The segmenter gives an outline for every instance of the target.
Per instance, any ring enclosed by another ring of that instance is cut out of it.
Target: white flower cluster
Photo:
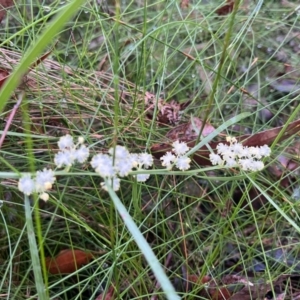
[[[190,169],[190,165],[191,159],[185,155],[189,149],[189,148],[186,143],[177,141],[176,141],[171,145],[173,146],[172,151],[173,149],[174,155],[173,153],[169,151],[163,156],[159,159],[162,161],[162,166],[164,166],[169,170],[171,170],[174,164],[178,169],[185,171],[184,170]]]
[[[39,193],[39,197],[45,201],[49,200],[49,195],[45,192],[51,189],[54,182],[55,182],[56,178],[55,178],[53,170],[45,168],[43,171],[37,171],[34,178],[31,177],[31,174],[26,174],[20,178],[20,179],[18,183],[18,189],[26,195],[30,195],[33,193]]]
[[[111,187],[116,191],[120,189],[120,178],[127,176],[131,171],[136,170],[138,171],[147,169],[153,165],[153,158],[151,154],[145,153],[131,153],[124,147],[119,145],[114,148],[109,149],[108,154],[100,153],[94,156],[90,163],[95,170],[105,181],[101,184],[104,190],[107,190],[106,182],[109,182]],[[210,159],[213,165],[217,165],[229,167],[238,167],[247,171],[257,171],[263,169],[264,165],[261,159],[270,155],[271,151],[267,145],[259,147],[245,147],[234,138],[228,136],[227,141],[229,145],[221,143],[217,145],[217,154],[213,153],[210,154]],[[89,158],[89,148],[83,145],[84,141],[83,137],[78,138],[77,144],[74,143],[73,138],[69,134],[60,138],[58,143],[59,151],[55,156],[54,161],[58,169],[64,167],[69,168],[76,162],[83,163]],[[29,174],[22,175],[18,183],[18,189],[28,196],[34,193],[38,193],[41,199],[48,201],[49,195],[45,192],[51,189],[56,179],[54,175],[54,171],[50,169],[46,169],[39,171],[33,177]],[[163,166],[170,170],[174,166],[183,171],[190,168],[191,159],[187,155],[189,148],[185,142],[174,141],[173,145],[172,152],[168,152],[160,158]],[[145,182],[150,176],[150,174],[138,174],[134,175],[139,182]]]
[[[78,138],[78,143],[75,145],[73,141],[73,137],[69,135],[65,135],[59,139],[58,144],[60,151],[55,155],[54,162],[57,168],[67,167],[71,167],[76,161],[80,163],[84,163],[89,156],[89,149],[83,144],[84,140],[82,136]],[[44,171],[37,171],[34,177],[32,178],[31,174],[26,174],[21,177],[18,183],[18,187],[20,191],[29,196],[34,193],[38,193],[40,198],[46,201],[49,199],[49,194],[45,192],[49,190],[53,187],[52,186],[56,179],[55,175],[53,170],[44,168]]]
[[[83,137],[79,137],[78,139],[78,143],[74,145],[73,137],[68,134],[62,137],[61,137],[58,143],[58,146],[60,150],[55,156],[54,161],[55,165],[59,168],[61,168],[65,166],[67,167],[71,167],[76,161],[80,163],[84,163],[87,159],[89,156],[89,148],[87,148],[84,144],[83,146],[84,141]]]
[[[130,153],[125,147],[117,145],[115,148],[110,148],[107,154],[100,153],[94,156],[91,161],[91,165],[99,175],[103,178],[111,181],[111,185],[113,190],[117,191],[120,186],[120,181],[119,177],[124,177],[128,175],[133,169],[140,170],[143,168],[148,169],[153,163],[153,159],[152,155],[145,153],[138,154],[134,153]],[[150,176],[149,174],[137,174],[136,177],[137,181],[142,182],[146,181]],[[103,189],[107,190],[106,183],[101,183]]]
[[[258,171],[264,169],[264,163],[260,160],[264,157],[268,157],[271,153],[271,149],[266,145],[258,147],[245,147],[240,143],[237,142],[236,138],[231,137],[227,137],[226,140],[230,143],[229,145],[221,143],[218,144],[217,149],[217,154],[214,153],[210,154],[210,159],[213,165],[217,165],[224,166],[232,168],[234,167],[238,167],[246,171]]]

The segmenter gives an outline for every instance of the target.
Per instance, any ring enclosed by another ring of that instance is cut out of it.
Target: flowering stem
[[[172,300],[178,300],[181,298],[177,294],[174,288],[169,279],[166,275],[160,263],[149,245],[137,226],[115,192],[113,190],[110,185],[110,181],[106,180],[106,184],[108,192],[114,204],[125,224],[127,228],[132,235],[134,239],[150,266],[153,272],[165,293],[167,299]]]
[[[34,213],[36,233],[34,236],[34,231],[32,223],[31,214],[29,216],[30,209],[30,205],[28,195],[25,198],[25,210],[27,223],[30,216],[30,228],[28,225],[28,232],[29,244],[31,253],[31,257],[33,264],[34,273],[36,282],[36,288],[39,293],[43,296],[38,298],[43,300],[46,292],[42,292],[42,289],[48,291],[48,281],[47,272],[45,266],[45,256],[43,244],[42,228],[39,209],[38,205],[39,205],[37,194],[33,195],[34,205]],[[33,141],[30,135],[28,135],[25,140],[26,142],[26,149],[27,159],[31,173],[35,172],[35,160],[33,152]],[[29,123],[30,125],[29,109],[26,103],[22,108],[22,116],[23,120],[24,132],[29,134],[31,129]],[[43,278],[40,266],[39,256],[41,258],[43,269]],[[39,249],[37,248],[36,243],[35,237],[36,236],[39,244]]]
[[[49,298],[46,293],[45,287],[42,274],[40,261],[39,257],[39,253],[35,237],[35,233],[32,218],[32,212],[31,210],[29,197],[26,195],[24,195],[25,209],[26,222],[28,239],[29,243],[29,249],[30,251],[33,268],[36,290],[37,288],[38,298],[41,300],[45,300],[49,299]]]
[[[132,186],[132,198],[134,210],[134,216],[135,220],[139,220],[139,219],[141,216],[141,204],[140,197],[137,195],[140,195],[137,190],[138,188],[136,180],[135,180]]]
[[[204,177],[200,175],[199,176],[199,172],[206,172],[218,169],[220,169],[221,168],[217,166],[214,166],[210,167],[198,169],[195,169],[183,171],[175,171],[171,170],[171,171],[164,169],[144,170],[134,171],[130,172],[130,175],[144,174],[157,175],[196,175],[200,178]],[[57,171],[53,173],[56,176],[84,176],[91,176],[100,177],[98,176],[100,175],[95,172],[73,172]],[[19,174],[14,172],[0,172],[0,178],[9,179],[18,179],[24,175],[29,173],[27,172],[20,172]],[[240,179],[245,177],[246,176],[240,174],[236,176],[231,176],[232,180]],[[213,179],[222,180],[223,177],[210,177]],[[222,171],[223,170],[227,168],[222,167]],[[228,178],[224,179],[228,180]]]

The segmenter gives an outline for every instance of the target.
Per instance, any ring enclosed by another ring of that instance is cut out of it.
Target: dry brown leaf
[[[299,78],[285,78],[271,79],[267,78],[267,79],[270,83],[270,86],[277,91],[281,93],[295,93],[299,94],[300,92]]]
[[[181,111],[187,107],[190,103],[190,101],[188,101],[184,103],[178,103],[177,101],[173,100],[172,99],[169,103],[160,98],[158,100],[155,95],[149,92],[146,92],[144,97],[146,112],[147,110],[147,116],[152,119],[154,113],[157,107],[158,114],[157,112],[156,119],[160,125],[164,125],[168,124],[173,125],[178,123],[180,119],[180,111]]]
[[[49,273],[54,274],[71,274],[84,265],[88,263],[93,259],[93,255],[91,253],[80,250],[67,249],[59,252],[59,253],[56,257],[52,258],[53,257],[47,257],[45,262]]]
[[[174,141],[178,140],[187,142],[188,141],[192,141],[198,138],[200,130],[201,130],[203,124],[202,120],[196,117],[191,117],[191,120],[187,123],[182,124],[172,129],[166,134],[166,138],[172,141]],[[211,124],[207,123],[204,127],[202,132],[202,136],[206,136],[213,132],[215,129]]]
[[[30,70],[34,69],[37,66],[41,63],[52,53],[53,49],[52,49],[46,53],[35,61],[29,69]],[[2,87],[2,86],[7,79],[9,78],[9,74],[7,70],[1,70],[0,83],[0,87]],[[0,18],[1,16],[1,10],[0,12]],[[24,77],[26,75],[25,73]]]
[[[264,300],[270,298],[264,297],[269,293],[271,293],[273,297],[272,288],[270,284],[269,286],[263,284],[260,286],[256,286],[256,288],[250,288],[252,289],[246,288],[245,288],[233,295],[230,299],[231,300],[245,300],[260,299]],[[276,300],[283,300],[285,295],[286,294],[282,293],[274,296],[276,297],[274,298],[272,297],[271,299]]]
[[[286,276],[282,276],[280,277],[272,283],[268,283],[261,280],[256,280],[252,277],[251,282],[248,277],[245,277],[232,274],[234,275],[225,275],[221,280],[221,285],[217,284],[215,280],[212,280],[209,284],[209,289],[211,296],[211,298],[217,300],[234,300],[267,299],[267,294],[271,292],[273,296],[272,289],[272,285],[273,287],[277,286],[280,290],[283,282],[286,278]],[[274,299],[275,300],[283,299],[284,294],[278,293]]]

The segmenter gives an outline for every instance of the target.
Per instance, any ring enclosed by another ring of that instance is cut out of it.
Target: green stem
[[[213,83],[212,90],[210,94],[208,104],[201,128],[197,139],[196,144],[198,143],[201,137],[202,132],[205,127],[206,123],[208,119],[209,113],[214,102],[215,96],[217,92],[217,88],[221,77],[222,77],[222,71],[224,63],[228,53],[227,50],[229,46],[230,41],[233,28],[235,21],[235,17],[238,11],[238,10],[240,4],[240,0],[236,0],[238,1],[234,1],[234,6],[233,11],[231,15],[229,26],[225,36],[223,49],[218,67],[217,73],[215,79]]]

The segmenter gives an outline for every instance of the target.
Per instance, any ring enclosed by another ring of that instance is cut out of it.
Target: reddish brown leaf
[[[110,286],[107,292],[104,292],[99,295],[95,300],[111,300],[115,299],[114,292],[115,294],[115,291],[114,286]]]
[[[219,15],[226,15],[232,12],[234,5],[234,0],[227,0],[227,3],[223,6],[215,11]]]
[[[245,146],[256,146],[271,145],[278,135],[281,130],[282,130],[283,126],[282,126],[267,130],[253,135],[243,135],[235,138]],[[196,162],[200,165],[211,165],[209,158],[210,152],[206,146],[204,146],[194,154],[193,159]],[[159,144],[154,144],[151,148],[151,153],[158,159],[163,156],[166,152],[171,150],[171,145],[166,143]],[[300,131],[300,119],[289,124],[286,129],[283,135],[281,136],[280,141],[284,140],[288,138],[294,134]],[[195,147],[195,141],[186,141],[184,136],[179,138],[178,140],[186,142],[189,147]],[[220,141],[218,142],[210,142],[209,145],[212,149],[216,149],[217,145],[220,143],[229,144],[225,141]]]
[[[188,8],[189,4],[189,0],[181,0],[180,5],[181,8],[183,9]]]
[[[8,71],[4,69],[0,69],[0,81],[4,78],[6,78],[9,74],[9,72]]]
[[[13,6],[14,5],[14,1],[12,0],[0,0],[0,22],[4,19],[6,15],[7,9]]]
[[[208,283],[211,279],[211,277],[207,275],[206,275],[202,277],[199,276],[194,274],[190,274],[188,277],[188,281],[193,282],[191,283],[202,284]]]
[[[59,252],[59,253],[55,258],[47,257],[46,260],[46,266],[48,270],[49,273],[54,274],[68,274],[72,273],[78,269],[79,268],[88,263],[93,259],[93,255],[90,253],[79,250],[66,249]]]
[[[9,77],[9,74],[7,70],[3,69],[1,69],[0,72],[0,87],[4,84],[5,80]]]
[[[243,145],[248,147],[253,146],[263,146],[264,144],[271,145],[276,138],[282,129],[284,127],[282,126],[271,129],[252,135],[244,135],[238,138],[239,141],[243,141]],[[282,141],[288,138],[294,134],[300,131],[300,120],[296,120],[288,125],[285,131],[280,140],[281,141]]]
[[[231,293],[226,287],[225,287],[218,289],[214,292],[212,296],[212,300],[226,300],[230,299],[232,294]]]
[[[0,87],[2,87],[2,86],[9,76],[6,77],[1,79],[0,82]]]
[[[210,295],[205,287],[206,287],[210,284],[211,280],[212,280],[210,276],[204,275],[205,276],[201,276],[194,274],[188,274],[185,280],[184,276],[183,278],[181,278],[177,277],[174,281],[174,286],[178,292],[187,292],[193,290],[197,285],[197,291],[198,289],[197,295],[202,297],[200,298],[203,299],[211,299]]]

